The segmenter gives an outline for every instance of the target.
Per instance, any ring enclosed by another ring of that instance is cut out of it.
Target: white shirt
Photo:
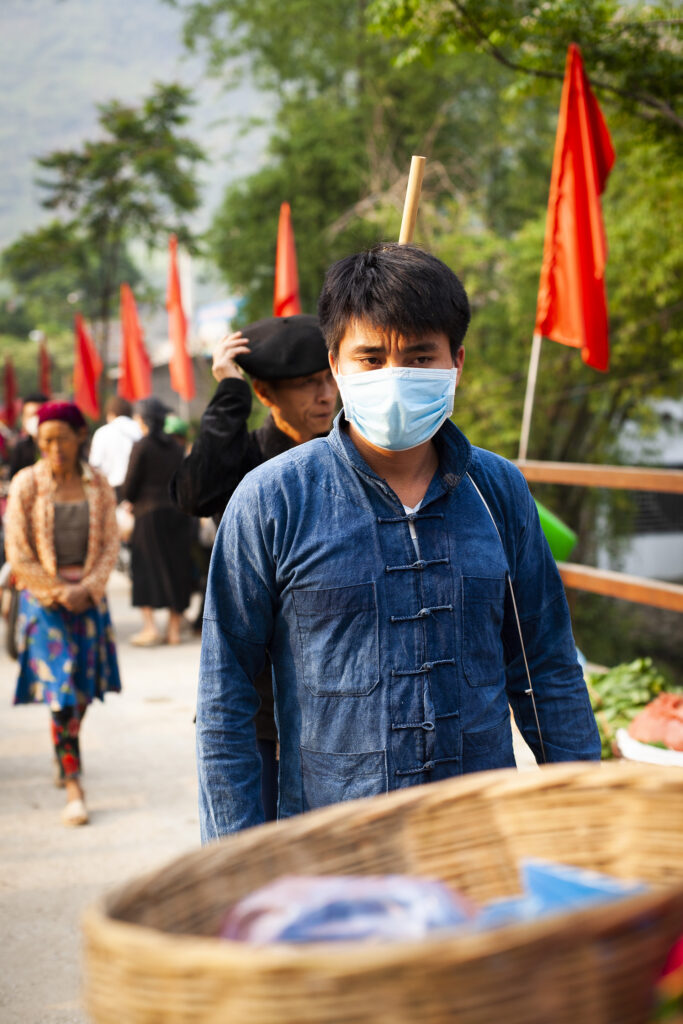
[[[97,429],[92,437],[89,459],[90,464],[102,471],[112,487],[120,486],[125,478],[133,444],[143,436],[140,427],[128,416],[119,416],[109,423]]]
[[[418,560],[421,558],[415,523],[411,521],[408,524],[410,533],[414,546]],[[407,515],[415,514],[421,506],[423,500],[421,500],[413,507],[403,506]]]

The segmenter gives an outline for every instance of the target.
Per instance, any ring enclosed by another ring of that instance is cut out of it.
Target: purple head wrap
[[[80,409],[75,403],[69,402],[52,401],[43,405],[38,412],[38,421],[39,425],[48,421],[59,421],[64,422],[70,426],[74,431],[79,431],[87,426],[85,419]]]

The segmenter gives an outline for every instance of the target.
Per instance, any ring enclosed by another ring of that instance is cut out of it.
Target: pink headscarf
[[[43,405],[38,412],[38,421],[39,425],[47,421],[61,421],[66,423],[75,431],[79,431],[87,426],[85,418],[77,405],[71,402],[52,401]]]

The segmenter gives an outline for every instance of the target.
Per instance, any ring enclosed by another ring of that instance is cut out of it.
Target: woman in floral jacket
[[[79,731],[87,706],[96,697],[103,701],[105,691],[120,691],[121,686],[111,623],[105,595],[106,583],[117,558],[118,546],[114,494],[103,476],[79,458],[86,434],[86,422],[74,403],[50,402],[39,411],[38,444],[42,457],[36,464],[19,472],[12,481],[6,514],[6,553],[21,592],[19,619],[20,647],[20,671],[14,703],[46,702],[52,711],[52,733],[58,767],[57,783],[66,787],[67,804],[61,817],[66,825],[81,825],[89,821],[80,780]]]

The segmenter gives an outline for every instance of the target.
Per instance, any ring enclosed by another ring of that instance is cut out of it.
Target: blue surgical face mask
[[[378,370],[363,371],[355,374],[338,374],[336,378],[343,404],[346,418],[368,442],[378,447],[393,451],[403,451],[417,446],[431,439],[452,412],[458,369],[398,368],[390,367]]]

